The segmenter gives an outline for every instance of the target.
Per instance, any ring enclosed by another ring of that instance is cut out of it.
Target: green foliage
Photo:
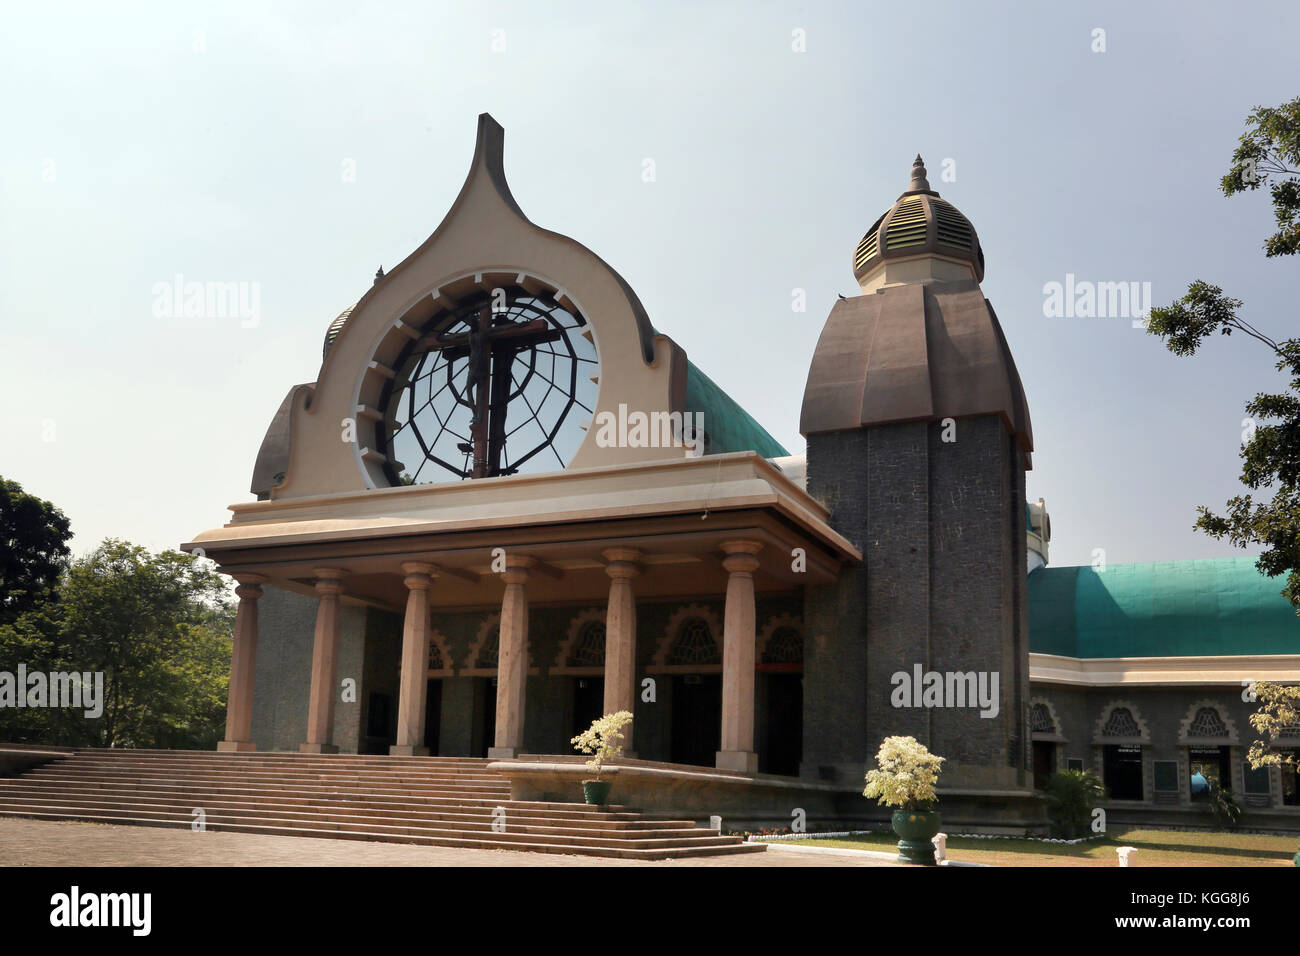
[[[1053,835],[1059,838],[1073,839],[1087,835],[1093,809],[1107,799],[1107,790],[1098,775],[1090,770],[1068,770],[1055,773],[1048,780],[1044,789]]]
[[[571,744],[581,753],[592,755],[592,759],[586,762],[588,769],[595,773],[595,780],[599,781],[604,762],[617,757],[622,753],[624,740],[623,728],[633,721],[633,713],[626,711],[621,711],[596,718],[588,729],[571,739]]]
[[[0,739],[74,746],[172,748],[211,748],[223,732],[233,616],[225,579],[192,556],[174,551],[151,552],[130,543],[109,539],[67,568],[60,590],[60,597],[0,628],[0,662],[11,671],[22,661],[30,671],[103,672],[104,680],[103,714],[97,718],[86,718],[82,710],[57,709],[0,709]]]
[[[1242,809],[1236,800],[1232,790],[1219,786],[1214,786],[1211,791],[1209,802],[1209,808],[1217,823],[1222,827],[1229,828],[1237,824],[1242,814]]]
[[[1168,306],[1151,310],[1147,331],[1162,339],[1174,355],[1192,356],[1210,335],[1240,332],[1267,346],[1276,356],[1276,367],[1290,378],[1287,391],[1259,393],[1244,406],[1254,428],[1247,428],[1241,452],[1241,481],[1249,490],[1271,494],[1269,500],[1257,500],[1251,493],[1230,498],[1222,516],[1201,505],[1194,527],[1218,539],[1226,539],[1238,547],[1263,546],[1256,566],[1267,576],[1289,575],[1282,593],[1300,611],[1300,339],[1273,340],[1241,317],[1242,301],[1225,295],[1221,288],[1198,279],[1191,284],[1186,295]],[[1247,129],[1233,155],[1233,166],[1220,185],[1228,196],[1271,183],[1279,232],[1270,238],[1266,246],[1268,256],[1300,253],[1300,129],[1300,101],[1299,97],[1275,109],[1258,108],[1249,116]]]
[[[71,535],[69,520],[61,511],[49,502],[26,493],[17,482],[0,478],[0,625],[11,623],[23,614],[37,607],[52,594],[70,553],[67,542]]]
[[[1261,681],[1254,684],[1255,698],[1259,705],[1258,711],[1249,717],[1250,725],[1265,738],[1252,742],[1247,757],[1253,769],[1271,766],[1297,768],[1297,761],[1294,750],[1281,750],[1275,745],[1277,740],[1288,733],[1289,729],[1300,725],[1300,685],[1286,685]]]
[[[1221,180],[1220,187],[1226,196],[1267,186],[1271,194],[1278,231],[1267,239],[1265,246],[1267,257],[1300,253],[1300,173],[1300,96],[1275,108],[1256,107],[1247,119],[1247,128],[1233,154],[1231,169]]]

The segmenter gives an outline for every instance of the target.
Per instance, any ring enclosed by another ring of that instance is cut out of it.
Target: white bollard
[[[711,815],[709,819],[710,828],[719,831],[720,834],[722,830],[722,817],[719,815]]]
[[[1138,852],[1137,848],[1125,846],[1123,847],[1117,847],[1116,850],[1118,857],[1118,866],[1123,867],[1135,866],[1135,856]]]
[[[946,846],[947,834],[941,832],[932,837],[932,843],[935,849],[935,862],[940,862],[946,860]]]

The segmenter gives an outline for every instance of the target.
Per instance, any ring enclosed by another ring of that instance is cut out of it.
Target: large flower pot
[[[584,780],[582,783],[585,802],[592,805],[605,805],[612,785],[612,781]]]
[[[894,832],[900,837],[898,844],[899,855],[897,859],[901,862],[925,865],[936,865],[932,838],[940,831],[940,817],[937,811],[897,810],[892,813],[892,824]]]
[[[1293,865],[1300,868],[1300,851],[1299,849],[1293,858]]]

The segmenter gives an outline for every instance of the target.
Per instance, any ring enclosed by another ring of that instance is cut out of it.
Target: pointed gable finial
[[[374,284],[378,284],[380,280],[381,280],[385,277],[385,273],[381,264],[375,275],[374,280]]]
[[[906,192],[923,191],[930,191],[931,188],[927,178],[927,172],[922,157],[918,153],[913,163],[911,171],[911,180],[907,188]]]

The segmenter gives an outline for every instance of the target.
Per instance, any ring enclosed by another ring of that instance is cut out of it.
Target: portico
[[[661,698],[638,699],[647,670],[637,663],[653,656],[663,637],[638,635],[638,604],[721,598],[722,701],[716,767],[751,773],[757,769],[755,672],[757,665],[756,599],[835,581],[842,565],[861,560],[857,550],[828,526],[824,509],[766,460],[752,452],[644,463],[319,497],[306,502],[260,502],[234,506],[234,520],[186,545],[201,548],[241,583],[235,660],[239,678],[231,682],[229,738],[221,749],[251,749],[252,671],[240,649],[257,644],[257,602],[263,584],[317,599],[305,752],[328,752],[341,746],[330,734],[342,676],[337,672],[339,604],[402,615],[394,755],[428,754],[424,735],[434,618],[449,615],[486,620],[498,614],[494,729],[487,756],[510,759],[526,752],[528,689],[553,668],[530,668],[530,621],[535,609],[595,605],[604,608],[603,709],[650,717]],[[479,661],[466,657],[440,663],[440,674],[478,671]],[[566,734],[550,734],[554,753],[568,753]]]

